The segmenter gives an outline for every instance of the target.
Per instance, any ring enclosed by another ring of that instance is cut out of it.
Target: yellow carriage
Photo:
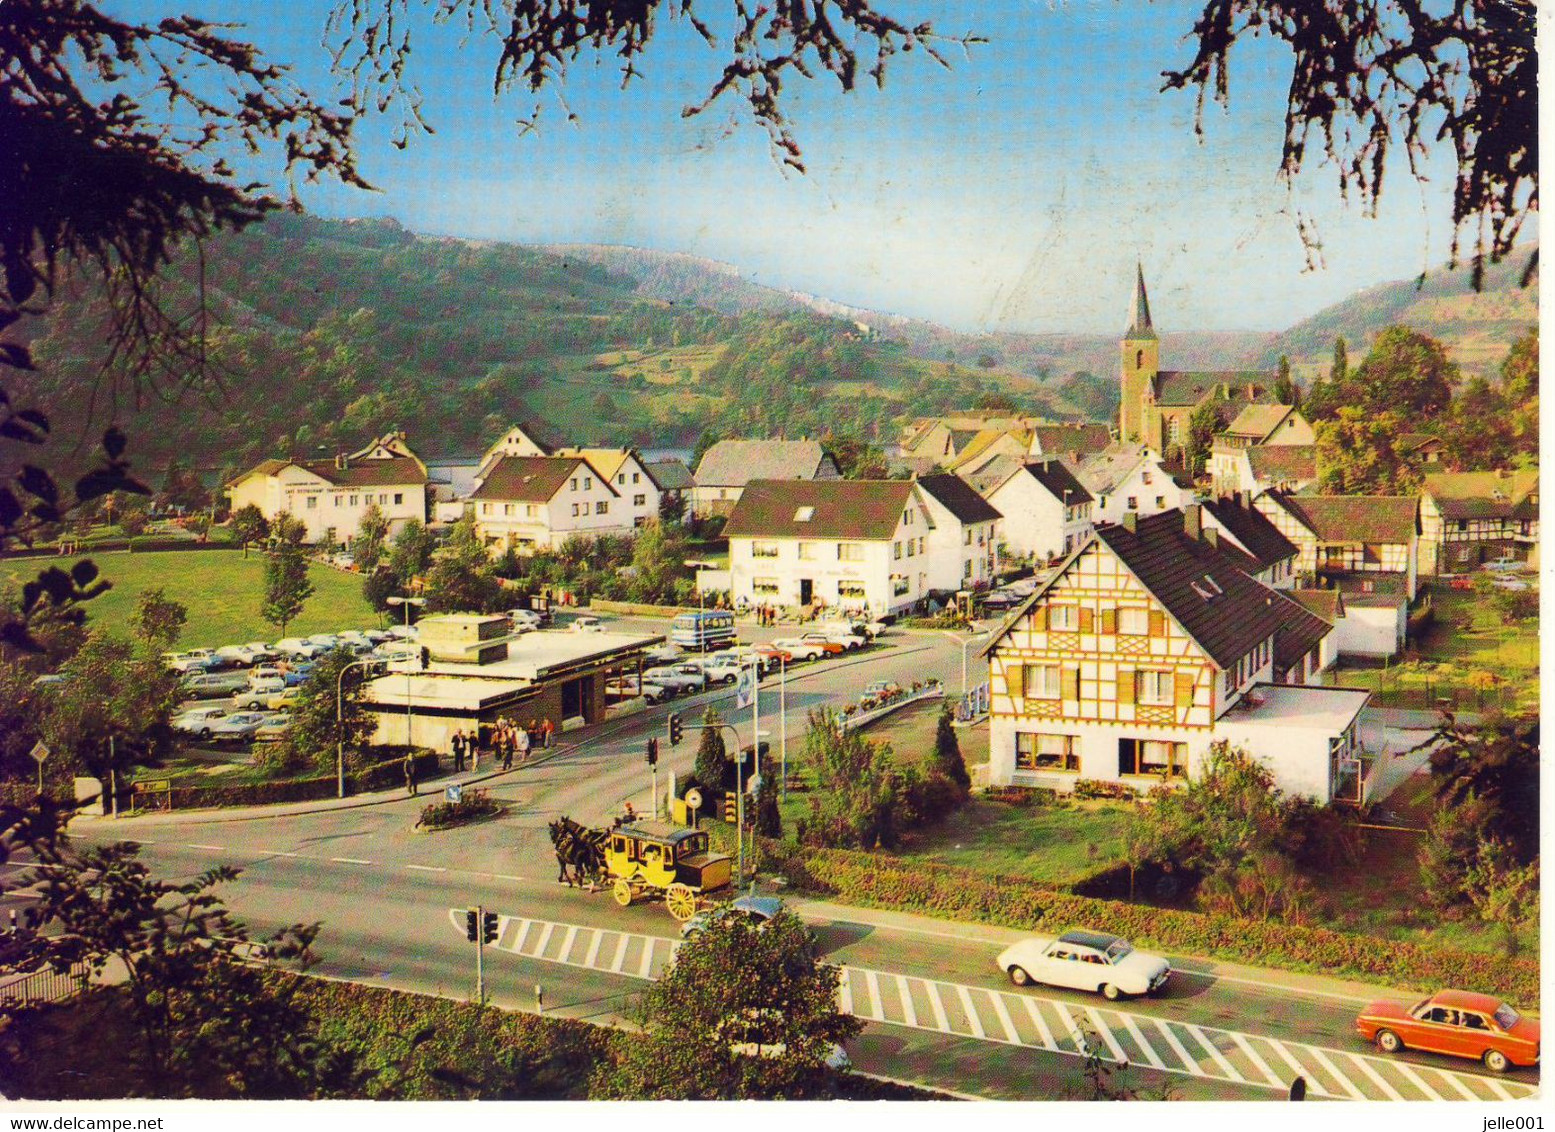
[[[666,822],[647,820],[624,824],[609,831],[604,849],[604,865],[616,902],[624,907],[649,895],[662,895],[673,918],[684,923],[696,913],[701,896],[728,887],[733,869],[730,856],[709,852],[708,833]]]

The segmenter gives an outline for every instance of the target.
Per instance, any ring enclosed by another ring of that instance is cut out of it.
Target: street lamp
[[[385,601],[390,605],[403,607],[405,615],[404,625],[408,631],[410,624],[410,610],[412,606],[419,607],[426,605],[426,599],[407,595],[389,596]],[[406,744],[408,757],[413,746],[412,739],[412,678],[413,668],[407,665],[406,669],[407,683],[407,702],[406,707],[407,727]],[[405,640],[410,641],[408,632]]]
[[[683,565],[690,569],[716,569],[716,563],[705,560],[684,560]],[[700,610],[705,610],[705,597],[698,583],[697,588]]]
[[[337,676],[337,797],[342,798],[346,797],[343,748],[343,675],[353,667],[364,667],[374,662],[370,660],[355,660],[343,666]]]

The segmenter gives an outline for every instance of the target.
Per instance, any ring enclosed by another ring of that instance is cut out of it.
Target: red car
[[[1504,1072],[1512,1066],[1535,1066],[1539,1063],[1540,1023],[1521,1016],[1511,1007],[1493,996],[1463,991],[1443,990],[1410,1006],[1390,1001],[1378,1001],[1367,1006],[1357,1018],[1356,1029],[1361,1038],[1374,1042],[1384,1053],[1394,1053],[1406,1048],[1480,1060],[1493,1072]]]

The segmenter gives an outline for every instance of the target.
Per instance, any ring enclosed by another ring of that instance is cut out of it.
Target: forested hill
[[[353,447],[390,428],[405,428],[420,451],[432,455],[478,452],[512,421],[524,421],[553,441],[691,446],[709,429],[721,434],[854,434],[867,439],[894,440],[898,418],[963,406],[988,393],[1010,390],[1028,411],[1075,414],[1081,407],[1034,381],[971,365],[915,358],[899,345],[860,334],[853,322],[803,310],[727,314],[645,296],[635,280],[603,266],[518,245],[414,236],[393,221],[337,221],[285,215],[206,244],[205,291],[217,323],[213,353],[222,387],[169,404],[153,398],[132,410],[126,397],[108,410],[129,433],[138,466],[155,470],[176,456],[205,467],[238,468],[273,455],[312,455]],[[85,423],[103,357],[100,309],[88,299],[62,299],[33,334],[39,369],[23,392],[60,422]],[[196,275],[191,261],[170,272],[185,288],[174,300],[189,304]],[[101,396],[91,429],[106,423]]]

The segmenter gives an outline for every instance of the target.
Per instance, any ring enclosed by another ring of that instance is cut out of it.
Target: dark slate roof
[[[344,468],[338,467],[333,459],[296,461],[296,465],[324,479],[332,485],[343,487],[363,487],[426,484],[427,478],[424,468],[417,460],[407,457],[395,457],[387,459],[365,459],[347,462]]]
[[[1309,496],[1270,492],[1282,506],[1316,535],[1320,541],[1336,543],[1405,544],[1418,534],[1419,500],[1414,496]]]
[[[1286,596],[1296,601],[1309,611],[1332,626],[1344,616],[1344,603],[1340,590],[1331,589],[1296,589],[1285,591]]]
[[[1034,426],[1033,430],[1042,455],[1049,456],[1092,455],[1105,449],[1113,442],[1108,425],[1096,423],[1076,423],[1072,424],[1044,425]]]
[[[249,470],[227,481],[227,486],[233,486],[253,476],[269,476],[274,475],[284,468],[290,465],[291,461],[279,459],[268,459],[261,462]]]
[[[1156,377],[1157,402],[1166,406],[1195,406],[1212,397],[1230,404],[1273,403],[1275,399],[1270,375],[1254,371],[1213,371],[1195,372],[1162,370]],[[1248,385],[1254,388],[1253,396],[1248,396]]]
[[[903,511],[913,502],[913,481],[819,480],[798,481],[750,480],[729,515],[724,532],[727,537],[886,540],[895,532]],[[814,508],[809,520],[797,519],[801,508]]]
[[[695,483],[688,467],[678,459],[671,458],[646,464],[645,469],[660,488],[665,491],[680,491],[689,490]]]
[[[1332,624],[1310,611],[1300,602],[1278,591],[1272,591],[1278,596],[1275,605],[1284,622],[1275,637],[1275,666],[1282,671],[1290,669],[1315,647],[1333,628]]]
[[[1316,476],[1316,447],[1312,445],[1254,445],[1246,450],[1254,476],[1261,481],[1275,484],[1303,480],[1313,480]]]
[[[1529,497],[1538,491],[1538,469],[1501,472],[1428,473],[1424,477],[1422,494],[1430,496],[1445,519],[1453,520],[1483,518],[1537,519],[1537,507],[1529,503]]]
[[[1390,605],[1408,598],[1408,577],[1402,572],[1323,570],[1323,577],[1343,592],[1343,600],[1348,605],[1359,605],[1368,604],[1368,599],[1388,599],[1372,603]]]
[[[1064,461],[1057,459],[1046,459],[1026,463],[1023,469],[1035,479],[1055,498],[1067,505],[1075,505],[1092,502],[1093,498]]]
[[[695,471],[695,482],[701,486],[742,486],[754,479],[783,480],[809,480],[821,473],[824,464],[832,460],[816,440],[795,440],[765,439],[761,440],[722,440],[712,445],[703,456]]]
[[[1267,517],[1250,505],[1243,505],[1233,498],[1226,497],[1203,503],[1204,510],[1251,554],[1258,564],[1259,569],[1265,569],[1279,562],[1299,554],[1299,548],[1289,541]]]
[[[472,494],[471,499],[529,502],[548,502],[560,490],[577,468],[589,466],[579,457],[522,457],[504,456],[498,459],[487,476]]]
[[[983,499],[967,482],[957,475],[947,473],[923,477],[917,480],[918,486],[948,509],[961,524],[990,522],[1002,518],[1002,514]]]
[[[1136,287],[1131,314],[1131,323],[1125,334],[1125,339],[1155,339],[1157,336],[1154,330],[1148,304],[1148,300],[1141,264],[1136,264]]]

